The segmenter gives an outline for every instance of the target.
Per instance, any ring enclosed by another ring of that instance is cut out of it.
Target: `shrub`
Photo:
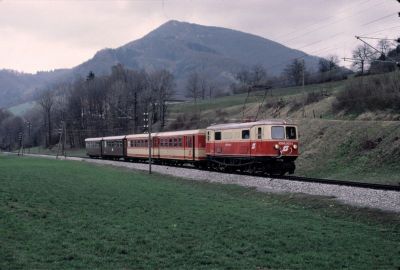
[[[400,112],[400,72],[397,71],[392,73],[368,77],[362,77],[349,81],[346,86],[345,89],[336,96],[336,100],[333,104],[333,110],[338,111],[343,110],[349,112],[354,112],[361,113],[366,111],[389,110],[396,112]]]

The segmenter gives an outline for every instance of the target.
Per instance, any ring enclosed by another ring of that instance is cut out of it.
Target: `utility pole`
[[[66,145],[66,134],[67,136],[66,127],[66,123],[65,121],[63,122],[64,126],[63,124],[64,131],[64,135],[63,148],[64,158],[66,158],[66,149],[65,151]]]
[[[56,159],[58,159],[60,148],[62,140],[63,132],[63,128],[61,128],[59,130],[58,128],[59,138],[58,146],[57,150]],[[63,121],[61,122],[62,126],[63,127],[64,123],[63,125],[64,122]]]
[[[25,122],[27,123],[28,131],[28,140],[29,144],[28,153],[30,153],[30,148],[32,147],[31,140],[31,129],[32,125],[30,121]]]
[[[19,147],[18,156],[21,156],[19,155],[23,156],[23,132],[19,132],[18,136],[19,144],[20,144]]]
[[[302,62],[302,91],[304,96],[303,99],[304,99],[303,102],[303,110],[302,108],[303,119],[305,116],[305,105],[306,101],[305,86],[305,61],[303,57]]]
[[[148,137],[148,158],[149,170],[149,174],[153,173],[152,172],[152,168],[151,165],[152,161],[151,152],[151,139],[152,141],[151,132],[151,121],[149,112],[145,112],[143,113],[144,121],[144,126],[145,130],[147,127]]]

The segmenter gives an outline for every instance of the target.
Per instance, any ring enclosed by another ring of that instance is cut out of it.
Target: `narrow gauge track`
[[[400,185],[391,185],[381,184],[362,182],[356,182],[352,181],[340,180],[326,179],[312,178],[297,176],[274,176],[274,178],[287,180],[305,182],[318,183],[334,185],[339,185],[346,186],[363,188],[372,189],[382,190],[395,191],[400,191]]]
[[[400,191],[400,185],[393,185],[381,184],[362,182],[358,182],[342,180],[338,180],[317,178],[313,178],[298,176],[281,176],[275,175],[271,176],[267,176],[263,174],[257,173],[252,174],[247,172],[233,171],[228,172],[218,171],[206,169],[200,169],[190,165],[176,165],[170,164],[168,165],[152,163],[153,165],[175,167],[191,169],[198,170],[204,170],[223,173],[236,174],[250,176],[266,177],[270,178],[287,180],[301,182],[317,183],[321,184],[336,185],[372,189],[390,191]],[[79,158],[88,160],[92,160],[92,158],[86,157],[79,157]],[[131,162],[133,161],[122,160],[121,159],[113,161]],[[141,163],[146,164],[147,162],[143,161],[139,161],[135,163]],[[53,157],[55,156],[49,155],[40,155],[45,156]],[[106,161],[109,159],[97,159]],[[33,153],[28,155],[35,156]]]
[[[394,185],[380,184],[364,182],[358,182],[342,180],[327,179],[319,178],[313,178],[298,176],[287,176],[271,175],[273,176],[257,173],[252,173],[236,171],[231,171],[227,172],[208,169],[200,169],[195,167],[191,165],[181,165],[167,164],[169,165],[152,163],[153,164],[159,166],[164,166],[184,168],[198,170],[203,170],[223,173],[236,174],[250,176],[266,177],[270,178],[287,180],[301,182],[317,183],[322,184],[337,185],[353,187],[381,190],[390,191],[400,191],[400,185]],[[136,163],[142,163],[146,164],[149,162],[144,161],[140,161]],[[133,162],[131,161],[124,161],[125,162]]]

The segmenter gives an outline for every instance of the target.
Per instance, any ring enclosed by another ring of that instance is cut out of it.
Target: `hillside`
[[[169,21],[140,39],[131,42],[115,49],[104,49],[96,53],[93,58],[73,68],[32,74],[17,73],[13,71],[0,71],[0,107],[7,107],[34,99],[37,89],[41,89],[58,82],[71,80],[79,76],[86,76],[91,70],[97,75],[108,74],[112,66],[119,63],[130,69],[142,69],[151,70],[164,68],[168,70],[175,76],[178,95],[182,95],[185,82],[189,74],[196,72],[203,74],[208,80],[221,87],[228,87],[235,73],[245,66],[262,65],[267,69],[270,75],[278,75],[290,61],[297,57],[304,57],[308,67],[316,67],[319,58],[307,55],[303,52],[291,49],[268,39],[239,31],[218,27],[205,26],[183,22]]]
[[[373,110],[361,112],[357,114],[350,112],[336,111],[332,108],[337,96],[344,91],[350,82],[346,81],[307,86],[303,89],[298,87],[279,89],[273,89],[268,95],[265,102],[260,111],[258,119],[277,118],[287,118],[299,125],[300,135],[300,147],[301,155],[296,162],[296,174],[305,176],[365,181],[396,184],[400,183],[400,118],[400,114],[389,110]],[[171,107],[170,124],[170,129],[177,129],[202,128],[213,123],[221,123],[242,121],[243,105],[246,95],[237,95],[211,100],[207,100],[194,104],[189,102],[180,104],[176,104]],[[259,107],[262,97],[261,93],[255,93],[249,98],[245,108],[245,118],[252,118]],[[377,75],[370,78],[375,79],[386,75]],[[355,80],[365,80],[365,78],[356,78]]]

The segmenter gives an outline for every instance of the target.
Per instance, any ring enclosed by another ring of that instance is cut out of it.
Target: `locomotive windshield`
[[[296,139],[296,128],[291,126],[287,126],[286,129],[286,138],[289,139]]]
[[[285,137],[284,127],[282,126],[272,126],[271,129],[271,138],[274,139],[284,139]]]

